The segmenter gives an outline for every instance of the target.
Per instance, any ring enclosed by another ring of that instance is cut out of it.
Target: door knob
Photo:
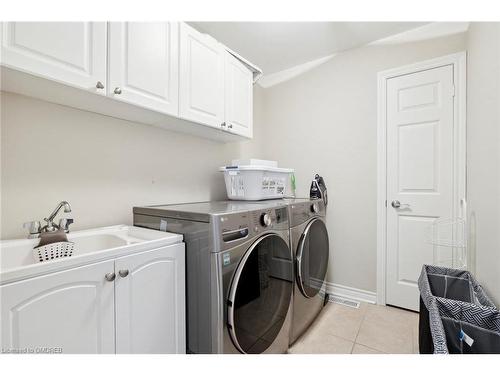
[[[115,280],[115,276],[116,276],[114,272],[110,273],[108,273],[105,275],[105,279],[108,281],[110,281],[110,282]]]
[[[102,82],[100,81],[99,80],[96,84],[96,88],[99,89],[104,89],[104,86]]]
[[[129,272],[129,270],[127,269],[125,270],[119,270],[119,274],[121,278],[122,277],[123,278],[128,276]]]
[[[408,204],[401,204],[400,201],[396,200],[393,200],[391,203],[392,207],[395,208],[405,208],[409,209],[410,207],[410,205]]]
[[[114,90],[114,94],[117,94],[118,95],[122,93],[122,91],[120,87],[116,87]]]

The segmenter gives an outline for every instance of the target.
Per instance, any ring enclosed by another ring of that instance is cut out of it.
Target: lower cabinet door
[[[106,280],[105,275],[114,271],[114,260],[76,268],[5,285],[0,287],[1,309],[1,344],[2,352],[41,353],[115,353],[114,320],[114,283]]]
[[[178,244],[124,257],[115,261],[116,279],[115,283],[116,303],[116,353],[126,354],[133,353],[185,353],[185,271],[184,244]]]

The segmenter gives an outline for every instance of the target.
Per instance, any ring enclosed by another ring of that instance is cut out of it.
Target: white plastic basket
[[[224,173],[225,184],[228,198],[232,200],[260,200],[293,197],[291,180],[294,170],[290,169],[255,165],[239,165],[235,166],[229,166],[221,167],[219,170]]]

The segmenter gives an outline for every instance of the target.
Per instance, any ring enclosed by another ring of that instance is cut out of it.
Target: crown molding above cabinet
[[[71,23],[3,22],[0,28],[1,52],[1,90],[32,97],[46,101],[122,119],[146,124],[210,139],[221,142],[231,142],[252,138],[253,82],[262,73],[260,69],[238,55],[210,36],[199,32],[185,23],[167,22],[79,22]]]

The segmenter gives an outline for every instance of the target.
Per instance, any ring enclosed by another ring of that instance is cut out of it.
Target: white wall
[[[291,80],[264,90],[265,143],[263,157],[278,160],[282,166],[296,168],[298,196],[308,196],[310,181],[316,172],[325,178],[331,202],[327,213],[328,228],[331,238],[331,254],[329,274],[329,282],[370,291],[376,291],[376,207],[377,105],[377,72],[387,69],[465,50],[465,36],[461,34],[445,38],[399,45],[370,46],[346,52],[338,55],[328,62],[306,73]]]
[[[259,154],[261,100],[259,94],[260,88],[256,87],[255,104],[255,137],[253,141],[225,144],[79,110],[8,93],[1,93],[1,239],[24,237],[23,222],[46,217],[61,199],[69,201],[73,210],[71,214],[75,221],[72,230],[122,223],[132,224],[132,206],[139,205],[225,199],[225,188],[218,167],[237,157],[251,156]]]
[[[267,89],[255,87],[254,140],[226,145],[207,140],[6,93],[1,94],[1,238],[24,237],[22,222],[45,217],[60,200],[68,200],[72,205],[76,229],[121,223],[132,223],[131,207],[135,205],[170,203],[224,198],[224,187],[217,168],[236,157],[253,157],[275,159],[283,166],[296,168],[298,195],[307,197],[311,178],[317,172],[325,177],[331,200],[328,216],[332,255],[328,281],[375,292],[376,278],[376,164],[377,72],[383,70],[468,49],[468,192],[472,226],[471,246],[477,249],[477,275],[491,294],[500,302],[500,230],[500,181],[498,56],[499,52],[498,25],[472,24],[468,37],[462,35],[403,45],[370,46],[340,54],[325,64],[289,81]]]
[[[475,256],[475,274],[487,291],[499,305],[500,303],[500,23],[472,23],[469,30],[467,39],[468,57],[468,113],[467,136],[468,182],[468,201],[470,225],[469,248]]]

